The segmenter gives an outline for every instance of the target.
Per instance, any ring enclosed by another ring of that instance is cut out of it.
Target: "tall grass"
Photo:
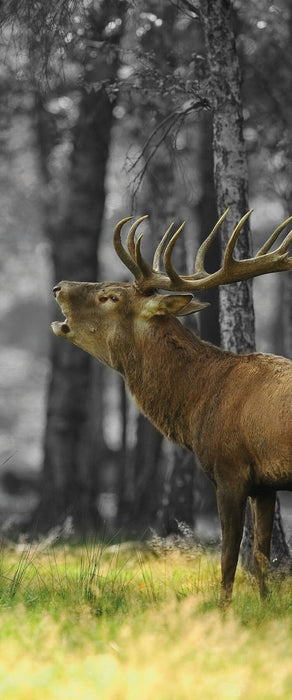
[[[269,599],[261,604],[254,579],[239,568],[232,607],[223,616],[218,607],[220,580],[219,551],[199,548],[178,549],[174,547],[154,551],[132,543],[117,546],[103,542],[77,546],[42,544],[30,546],[1,547],[0,555],[0,699],[30,700],[66,698],[88,700],[132,700],[182,700],[207,698],[288,698],[292,697],[292,623],[291,578],[272,578]]]
[[[45,547],[41,545],[0,546],[0,607],[21,603],[27,607],[49,606],[53,604],[60,608],[82,603],[88,605],[96,616],[113,616],[117,613],[143,612],[148,607],[158,607],[170,598],[180,601],[192,597],[199,614],[209,610],[217,609],[220,589],[219,550],[205,550],[199,547],[186,550],[173,547],[158,552],[130,542],[123,545],[107,545],[102,542],[78,546],[58,545]],[[256,581],[253,577],[239,568],[236,577],[232,609],[243,625],[292,614],[292,598],[290,594],[291,576],[271,575],[268,599],[263,604],[259,599]]]

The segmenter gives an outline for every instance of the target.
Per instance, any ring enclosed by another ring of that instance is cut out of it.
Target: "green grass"
[[[246,698],[276,699],[292,697],[292,614],[291,579],[272,579],[270,587],[270,596],[264,604],[260,603],[254,579],[238,569],[232,607],[223,615],[218,608],[220,581],[219,552],[196,549],[190,552],[173,549],[152,553],[144,548],[130,543],[119,547],[100,545],[81,547],[20,546],[2,549],[0,558],[0,700],[78,699],[87,700],[180,700]]]

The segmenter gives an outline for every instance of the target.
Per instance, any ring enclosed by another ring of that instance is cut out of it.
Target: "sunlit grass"
[[[155,553],[133,544],[107,547],[103,544],[80,547],[59,546],[46,548],[42,546],[2,548],[0,559],[0,698],[17,700],[63,699],[148,700],[162,700],[250,698],[292,698],[292,622],[291,579],[272,579],[270,587],[270,596],[264,604],[260,603],[253,577],[238,569],[232,607],[223,615],[218,608],[220,581],[219,552],[196,548],[187,552],[176,550]]]

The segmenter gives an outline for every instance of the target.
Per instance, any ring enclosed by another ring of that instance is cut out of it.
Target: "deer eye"
[[[157,293],[157,289],[153,288],[151,288],[149,289],[144,292],[145,296],[149,297],[155,295]]]
[[[105,303],[109,300],[110,300],[115,303],[119,302],[119,298],[115,295],[114,294],[110,294],[107,296],[103,295],[99,297],[99,302],[103,304],[104,303]]]

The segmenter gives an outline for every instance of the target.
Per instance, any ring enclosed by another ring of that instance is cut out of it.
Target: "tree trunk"
[[[218,210],[220,215],[228,206],[232,207],[227,220],[221,230],[221,242],[224,249],[232,231],[241,217],[248,209],[248,174],[243,132],[243,119],[240,86],[241,79],[232,23],[232,10],[230,0],[206,0],[202,5],[201,13],[210,79],[210,93],[212,97],[213,129],[214,176]],[[220,321],[222,345],[225,349],[239,353],[255,350],[255,337],[254,314],[251,282],[243,281],[220,288]],[[236,247],[236,255],[240,258],[248,258],[251,254],[249,228],[247,224],[241,234]],[[274,524],[272,549],[276,546],[284,551],[287,546],[282,528],[277,527],[280,517],[279,502],[277,501],[277,519]],[[250,566],[251,538],[252,525],[247,521],[244,540],[245,560]]]
[[[116,76],[118,65],[118,54],[117,49],[121,34],[121,25],[119,31],[110,47],[108,55],[101,51],[95,61],[85,56],[84,86],[80,97],[78,117],[72,135],[72,147],[66,195],[61,203],[59,215],[55,215],[52,200],[50,204],[50,216],[47,228],[51,239],[55,282],[65,278],[77,280],[95,281],[97,277],[97,248],[101,229],[105,197],[104,186],[110,139],[114,102],[107,92],[107,81],[112,81]],[[37,527],[45,530],[53,526],[69,514],[73,517],[75,528],[82,531],[95,529],[99,521],[96,508],[97,482],[95,473],[101,455],[89,455],[84,440],[92,420],[90,395],[92,379],[92,360],[88,355],[70,344],[52,337],[52,368],[48,396],[41,503],[35,518]],[[105,39],[104,31],[113,15],[114,3],[104,1],[90,16],[90,37],[94,43]],[[47,170],[46,136],[46,108],[39,112],[40,143],[43,148],[43,171]],[[124,4],[120,3],[119,11],[122,17],[125,10]],[[54,183],[49,182],[50,188],[54,188]]]
[[[193,530],[195,526],[196,516],[194,505],[194,488],[195,470],[194,457],[181,448],[175,445],[169,450],[167,468],[163,486],[163,494],[160,506],[157,513],[157,525],[159,533],[164,536],[172,533],[183,534],[185,524]]]
[[[43,476],[43,491],[39,519],[45,529],[57,522],[67,513],[74,513],[75,525],[96,526],[97,522],[95,507],[96,494],[84,476],[83,436],[87,420],[88,400],[91,378],[92,359],[77,348],[52,337],[52,369],[48,397]],[[55,281],[66,278],[80,280],[94,281],[97,276],[97,246],[101,228],[104,203],[104,180],[107,157],[112,108],[106,95],[93,93],[89,95],[84,94],[80,107],[79,123],[76,127],[65,215],[60,224],[51,228],[51,234]],[[108,112],[99,132],[97,126],[102,114]]]
[[[276,503],[273,528],[271,550],[270,560],[273,568],[287,568],[287,565],[291,565],[291,557],[289,547],[286,541],[281,516],[279,499],[277,497]],[[253,544],[254,536],[253,529],[252,512],[250,502],[248,501],[246,513],[245,525],[241,550],[241,561],[244,567],[254,573],[253,552]]]
[[[160,504],[161,492],[161,476],[159,472],[159,463],[161,455],[161,448],[163,437],[154,427],[144,415],[140,414],[138,417],[137,434],[137,442],[133,457],[133,468],[135,488],[134,519],[138,526],[140,532],[143,532],[147,527],[155,525],[158,508]]]
[[[167,462],[166,466],[162,449],[163,438],[153,425],[142,414],[137,417],[137,441],[133,455],[127,451],[128,464],[126,467],[128,478],[121,493],[120,515],[126,528],[135,527],[141,532],[148,526],[158,525],[160,530],[162,520],[169,521],[178,515],[174,504],[179,502],[179,518],[189,520],[189,502],[192,492],[189,487],[189,479],[193,479],[193,465],[189,466],[190,475],[187,486],[184,491],[185,479],[183,472],[181,451],[171,445],[165,451]],[[152,240],[148,239],[153,251],[169,222],[177,217],[179,209],[179,201],[177,190],[176,170],[170,156],[173,144],[165,140],[156,151],[151,141],[144,153],[145,163],[149,158],[143,190],[139,199],[139,207],[145,200],[145,209],[150,214],[151,228],[154,234]],[[172,70],[174,70],[174,27],[177,11],[174,5],[167,3],[160,8],[160,14],[163,19],[161,27],[153,24],[150,30],[144,34],[140,40],[141,47],[146,52],[155,52],[155,58],[161,70],[169,71],[170,53]],[[162,101],[160,105],[150,99],[146,102],[138,105],[134,135],[138,131],[141,136],[139,145],[142,150],[154,129],[168,114],[169,105]],[[165,472],[169,478],[164,485]],[[167,513],[169,504],[172,514]],[[154,112],[156,117],[154,125],[153,120]],[[137,4],[137,13],[141,12]]]
[[[206,0],[202,14],[203,25],[210,79],[210,84],[212,99],[214,176],[218,211],[219,215],[229,206],[230,212],[226,221],[221,228],[221,244],[224,249],[232,231],[241,217],[248,209],[248,175],[243,130],[242,104],[240,90],[240,73],[232,24],[231,4],[229,0]],[[254,313],[252,295],[252,286],[249,280],[220,287],[220,322],[222,347],[235,352],[253,351],[255,347]],[[236,246],[236,255],[240,258],[247,258],[251,253],[251,245],[247,222]]]

